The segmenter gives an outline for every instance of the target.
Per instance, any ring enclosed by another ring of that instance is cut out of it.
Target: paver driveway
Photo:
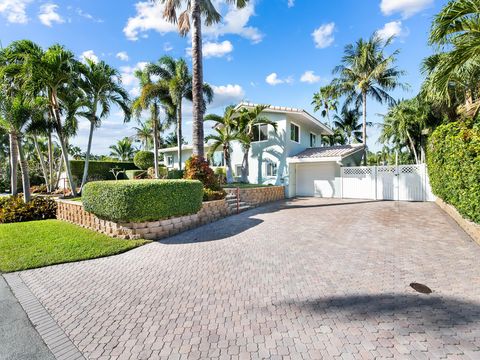
[[[480,359],[480,248],[432,203],[357,202],[305,199],[287,203],[278,203],[241,214],[158,243],[153,243],[119,256],[22,272],[20,276],[85,357],[90,359],[219,358],[301,358],[305,359],[334,358],[449,358]],[[417,293],[408,285],[415,281],[428,285],[434,292],[430,296]]]

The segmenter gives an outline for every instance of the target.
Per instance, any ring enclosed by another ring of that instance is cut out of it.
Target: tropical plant
[[[369,40],[360,39],[354,44],[350,44],[345,47],[341,65],[337,66],[334,70],[334,74],[338,74],[340,76],[333,80],[332,84],[337,90],[339,94],[346,96],[345,105],[355,104],[357,108],[363,107],[362,112],[363,116],[362,135],[362,141],[366,146],[367,134],[367,100],[369,96],[380,103],[394,104],[394,99],[388,92],[399,87],[406,89],[408,87],[400,82],[400,77],[405,73],[394,66],[399,50],[395,50],[391,55],[385,55],[385,48],[391,44],[393,38],[384,40],[375,33]],[[366,156],[364,156],[364,161],[366,164]]]
[[[340,115],[336,114],[334,117],[333,125],[342,133],[348,144],[357,143],[362,142],[362,125],[359,121],[361,114],[358,109],[350,109],[343,107]],[[367,122],[367,126],[371,126],[371,122]]]
[[[316,93],[314,93],[312,104],[315,112],[320,111],[322,116],[327,118],[330,123],[330,117],[329,115],[331,111],[337,111],[338,105],[338,101],[339,95],[337,89],[331,84],[319,88],[321,89]]]
[[[333,128],[333,135],[322,135],[322,143],[329,146],[346,145],[347,143],[347,138],[346,138],[344,133],[341,129],[337,128]]]
[[[142,122],[143,121],[139,120],[139,126],[131,128],[136,132],[132,137],[132,139],[140,143],[143,150],[147,151],[152,150],[154,137],[153,136],[153,128],[152,121],[150,120]]]
[[[156,0],[165,5],[163,17],[168,21],[173,23],[177,23],[179,32],[182,36],[186,36],[192,29],[192,67],[193,71],[192,88],[193,112],[193,154],[204,157],[204,136],[203,119],[206,108],[204,102],[203,62],[202,47],[202,15],[204,18],[204,22],[207,27],[221,21],[221,16],[214,6],[215,3],[210,0]],[[244,8],[250,0],[227,0],[227,3],[232,4],[238,8]],[[177,16],[177,11],[184,6],[186,9]]]
[[[262,114],[263,111],[269,107],[269,105],[258,105],[254,107],[244,107],[239,109],[237,122],[238,132],[238,139],[242,145],[243,152],[243,156],[241,172],[241,181],[248,184],[249,164],[249,154],[252,142],[254,141],[255,130],[258,130],[258,126],[265,125],[271,125],[277,132],[277,123]]]
[[[87,182],[89,162],[92,143],[93,133],[95,129],[101,126],[102,119],[108,116],[112,105],[118,106],[124,114],[124,121],[129,122],[131,113],[128,94],[121,84],[120,76],[119,72],[108,65],[104,61],[96,62],[86,58],[85,63],[80,66],[80,70],[82,75],[79,84],[85,94],[84,111],[80,114],[90,122],[90,126],[88,142],[85,158],[85,166],[80,189],[81,190]]]
[[[109,155],[122,161],[124,161],[131,160],[134,156],[136,150],[133,145],[131,139],[127,137],[125,137],[122,139],[117,141],[117,143],[109,147],[111,151]]]

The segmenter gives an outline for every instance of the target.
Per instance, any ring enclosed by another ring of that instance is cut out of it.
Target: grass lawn
[[[34,268],[55,264],[70,262],[107,256],[121,253],[149,242],[145,240],[125,240],[113,238],[69,223],[57,220],[44,220],[38,221],[25,222],[0,225],[0,272],[9,272]]]
[[[222,185],[223,188],[238,188],[236,187],[243,189],[248,188],[252,188],[267,187],[272,185],[255,184],[237,183],[232,183],[228,184]]]

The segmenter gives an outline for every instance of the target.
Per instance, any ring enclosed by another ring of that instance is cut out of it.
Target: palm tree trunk
[[[244,153],[242,162],[241,177],[241,182],[244,183],[248,183],[249,163],[249,152],[250,148],[249,146],[245,148],[244,149]]]
[[[365,167],[367,164],[367,134],[366,130],[367,124],[367,96],[366,92],[362,92],[363,110],[363,120],[362,133],[362,137],[364,148],[364,154],[363,163]]]
[[[178,152],[178,156],[179,170],[182,170],[182,101],[181,98],[178,102],[177,109],[177,138]]]
[[[159,169],[158,150],[159,146],[158,145],[158,121],[159,123],[158,114],[158,107],[155,103],[155,115],[153,118],[153,134],[154,140],[153,138],[154,156],[154,169],[155,179],[159,179]]]
[[[412,138],[411,137],[409,132],[407,130],[407,136],[409,140],[410,146],[415,159],[416,164],[419,164],[419,161],[416,149]]]
[[[47,192],[50,192],[50,186],[48,173],[44,158],[44,157],[39,146],[38,141],[36,135],[33,135],[33,139],[35,148],[38,156],[42,171],[45,182],[47,188]]]
[[[90,155],[93,136],[94,128],[95,128],[95,124],[93,120],[91,120],[90,123],[90,127],[89,136],[86,154],[85,158],[84,169],[82,180],[80,188],[80,193],[82,192],[83,188],[87,182],[89,166],[89,159]]]
[[[62,155],[60,158],[60,160],[58,166],[58,168],[56,174],[56,179],[54,179],[55,183],[54,182],[54,187],[56,190],[59,186],[59,181],[60,183],[61,174],[63,169],[64,159]]]
[[[55,185],[54,180],[54,164],[53,147],[52,136],[51,131],[48,131],[48,154],[49,174],[49,183],[50,191],[51,193],[54,189]]]
[[[18,193],[17,185],[18,177],[18,152],[17,141],[15,135],[12,133],[9,134],[10,150],[10,174],[11,190],[11,194],[13,195],[17,195]]]
[[[14,135],[16,136],[16,143],[20,160],[20,165],[22,177],[23,194],[24,202],[27,203],[29,202],[31,198],[30,191],[30,185],[28,165],[27,161],[24,155],[22,143],[21,139],[18,135]]]
[[[224,148],[224,157],[227,169],[226,170],[226,178],[227,184],[229,184],[233,183],[233,173],[232,169],[230,152],[228,148]]]
[[[200,6],[201,0],[191,0],[192,18],[193,25],[192,30],[192,71],[193,75],[192,80],[193,110],[193,154],[204,158],[204,128],[203,115],[204,111],[203,98],[203,62],[202,49],[201,8]]]

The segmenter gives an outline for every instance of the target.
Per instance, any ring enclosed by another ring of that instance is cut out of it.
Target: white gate
[[[425,164],[417,165],[384,166],[358,167],[343,167],[341,172],[342,176],[342,198],[354,198],[384,200],[419,201],[434,201],[435,197],[431,192],[428,176]]]

